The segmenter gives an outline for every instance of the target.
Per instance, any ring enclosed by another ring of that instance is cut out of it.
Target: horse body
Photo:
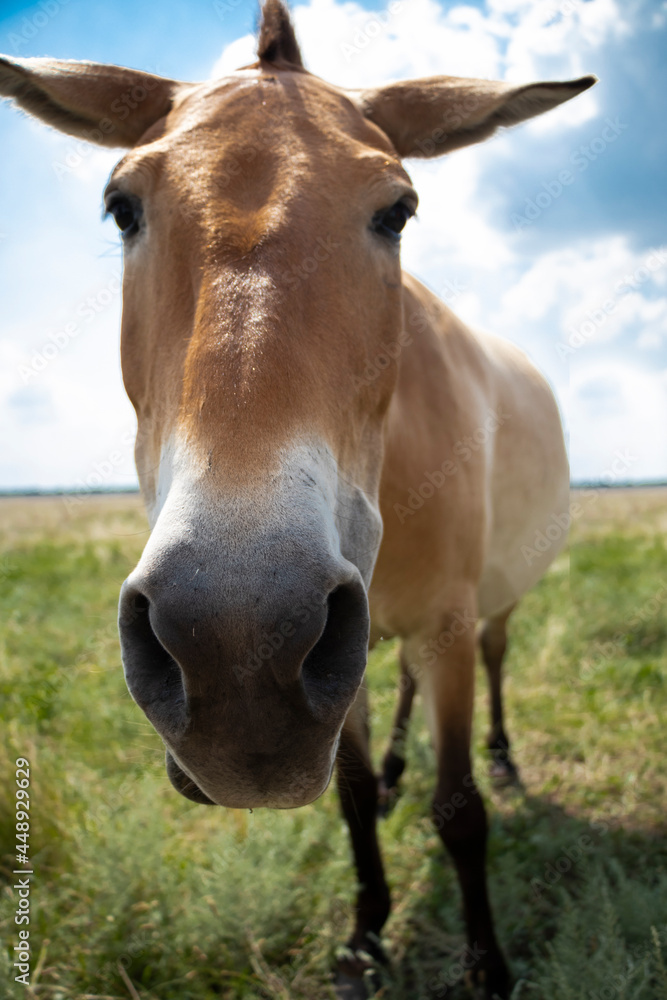
[[[221,81],[188,85],[121,68],[46,60],[0,59],[0,92],[50,124],[96,143],[129,148],[112,174],[105,197],[125,244],[121,351],[124,381],[138,417],[137,468],[153,531],[140,561],[122,588],[119,619],[124,667],[130,692],[165,741],[169,780],[194,801],[236,807],[295,807],[324,792],[336,761],[341,804],[350,829],[360,887],[350,957],[339,964],[340,996],[363,996],[364,954],[383,960],[378,938],[391,907],[375,830],[379,788],[370,758],[364,674],[369,636],[400,635],[404,680],[397,728],[404,728],[416,683],[421,687],[438,763],[433,819],[460,877],[468,936],[487,998],[508,994],[508,973],[494,933],[485,880],[486,817],[472,774],[470,756],[477,620],[488,619],[480,640],[492,685],[494,750],[507,745],[499,706],[506,619],[517,600],[541,576],[564,542],[568,500],[567,465],[556,402],[544,381],[516,347],[471,332],[419,282],[401,272],[397,238],[418,202],[400,158],[443,154],[554,107],[592,85],[594,78],[524,86],[440,77],[361,92],[339,90],[304,71],[288,15],[279,0],[266,0],[259,42],[259,62]],[[392,749],[384,776],[397,777]]]
[[[405,638],[436,627],[449,602],[452,611],[465,605],[476,617],[491,618],[510,608],[538,580],[565,543],[565,529],[541,552],[535,549],[535,540],[567,513],[569,501],[569,474],[559,414],[549,386],[521,351],[509,342],[470,331],[451,311],[413,277],[404,276],[404,327],[408,344],[400,353],[398,382],[389,411],[380,497],[384,533],[369,595],[374,635],[398,634]]]

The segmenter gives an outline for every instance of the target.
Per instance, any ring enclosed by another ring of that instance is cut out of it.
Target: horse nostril
[[[311,709],[316,716],[325,715],[345,702],[349,705],[362,679],[367,659],[369,628],[369,615],[366,595],[362,583],[356,581],[339,586],[330,593],[327,604],[327,617],[324,629],[318,641],[305,658],[302,667],[302,681]]]
[[[139,591],[130,591],[121,599],[120,612],[121,616],[120,620],[123,625],[131,625],[137,621],[142,615],[147,617],[143,620],[147,620],[150,603],[147,597]]]
[[[181,671],[177,663],[160,641],[151,624],[151,607],[149,599],[140,591],[126,582],[122,587],[119,609],[119,627],[121,650],[126,682],[133,698],[151,719],[156,712],[172,715],[178,714],[184,717],[185,695]]]

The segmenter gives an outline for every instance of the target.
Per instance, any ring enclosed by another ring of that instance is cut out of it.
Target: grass
[[[293,812],[210,810],[179,798],[165,779],[162,744],[124,689],[114,620],[119,585],[138,558],[148,533],[137,497],[88,498],[69,511],[62,499],[4,500],[0,506],[0,706],[4,725],[0,745],[0,983],[7,999],[83,1000],[87,997],[152,1000],[318,1000],[332,996],[328,972],[351,923],[354,883],[346,833],[333,789],[312,806]],[[490,816],[489,875],[499,934],[517,980],[512,1000],[667,1000],[667,889],[665,725],[667,710],[667,494],[648,490],[588,494],[573,529],[571,546],[513,617],[506,692],[508,723],[525,787],[494,790],[485,777],[486,690],[480,671],[476,726],[476,764]],[[435,770],[425,728],[417,712],[410,732],[403,794],[380,830],[395,906],[385,934],[393,965],[384,1000],[457,1000],[468,995],[456,961],[463,941],[457,881],[428,817]],[[14,983],[12,965],[18,930],[14,923],[14,760],[20,755],[31,760],[31,852],[36,873],[31,898],[32,988]],[[383,642],[369,663],[376,759],[382,752],[395,702],[397,647]]]

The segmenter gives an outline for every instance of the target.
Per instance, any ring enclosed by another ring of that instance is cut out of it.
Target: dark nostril
[[[343,700],[349,702],[354,695],[362,679],[367,657],[369,626],[369,617],[366,594],[361,583],[356,581],[338,587],[328,596],[326,624],[320,638],[308,654],[302,665],[302,682],[312,710],[315,715],[326,714],[333,705],[339,706]]]
[[[130,625],[140,619],[141,616],[147,616],[150,607],[150,603],[147,597],[139,591],[129,591],[123,598],[121,602],[121,623]]]
[[[119,628],[122,657],[127,685],[134,699],[153,722],[153,715],[184,716],[185,695],[180,667],[159,640],[151,623],[151,608],[149,599],[140,591],[126,583],[122,588],[119,610]]]

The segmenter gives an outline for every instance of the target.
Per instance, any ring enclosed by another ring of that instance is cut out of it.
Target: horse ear
[[[133,147],[147,129],[170,110],[179,83],[150,74],[114,66],[74,61],[64,61],[41,58],[14,58],[0,57],[0,96],[13,99],[21,108],[56,129],[103,146]]]
[[[258,55],[261,60],[272,63],[287,63],[294,67],[303,68],[302,58],[288,10],[282,0],[266,0],[262,9],[262,19],[259,32],[258,49]]]
[[[373,90],[350,93],[367,118],[380,127],[391,140],[401,157],[433,157],[488,138],[501,126],[511,126],[549,110],[579,94],[598,81],[592,75],[568,82],[541,82],[520,86],[484,80],[440,76],[426,79],[397,83]]]

